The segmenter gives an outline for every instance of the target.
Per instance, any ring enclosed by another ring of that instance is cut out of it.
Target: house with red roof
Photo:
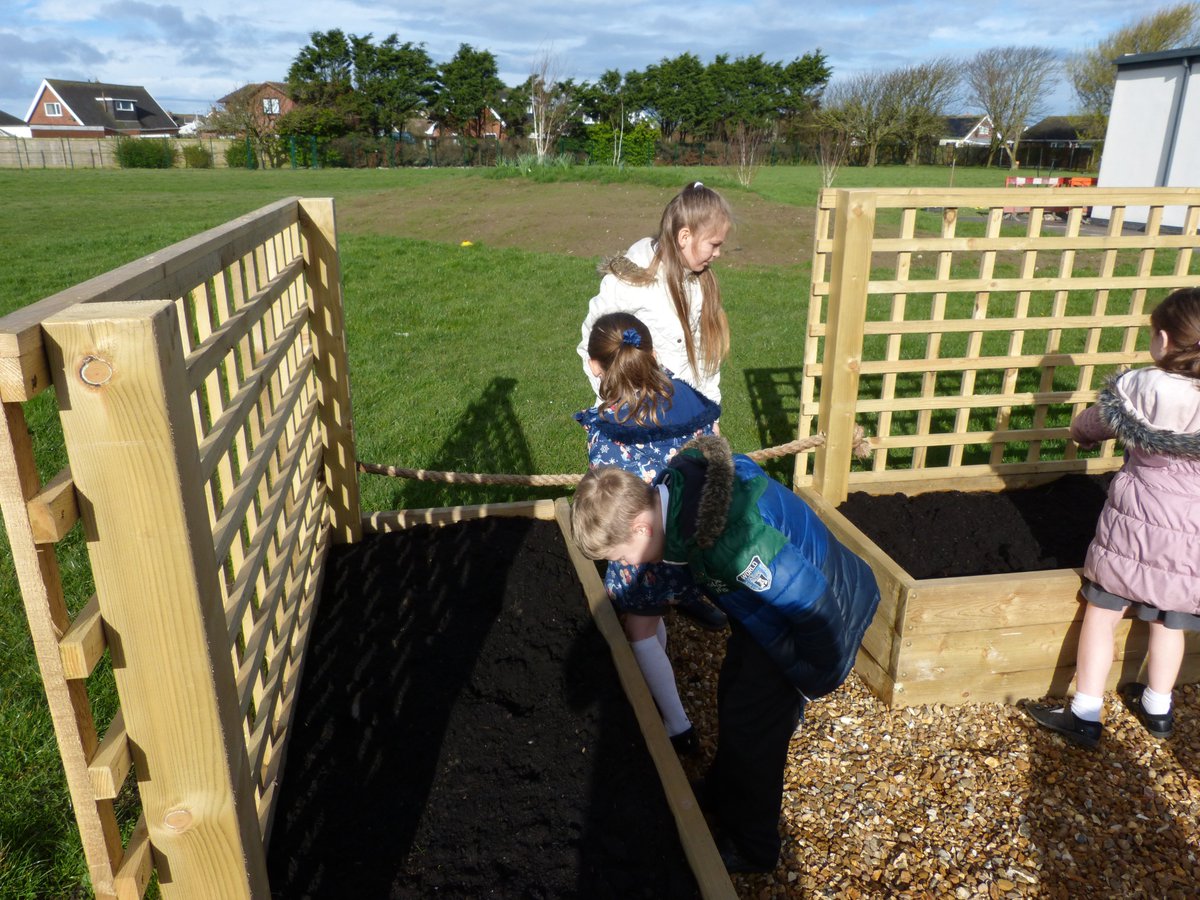
[[[52,79],[45,79],[41,84],[25,117],[34,138],[63,137],[71,138],[116,136],[173,137],[178,135],[179,126],[164,108],[159,105],[144,87]]]

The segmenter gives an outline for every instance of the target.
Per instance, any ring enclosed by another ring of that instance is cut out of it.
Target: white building
[[[1098,181],[1100,187],[1200,187],[1200,46],[1154,53],[1125,55],[1115,60],[1117,76]],[[1183,227],[1183,207],[1164,208],[1163,225],[1176,230]],[[1137,223],[1146,223],[1148,207],[1129,207],[1125,220]],[[1107,220],[1112,207],[1098,207],[1093,209],[1093,218]]]

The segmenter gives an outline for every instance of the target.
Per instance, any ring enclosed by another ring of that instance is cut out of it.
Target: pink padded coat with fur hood
[[[1113,481],[1085,561],[1084,575],[1108,592],[1166,610],[1200,614],[1200,380],[1152,367],[1128,371],[1111,380],[1095,404],[1076,417],[1071,425],[1071,437],[1085,447],[1113,436],[1125,443],[1125,464]]]

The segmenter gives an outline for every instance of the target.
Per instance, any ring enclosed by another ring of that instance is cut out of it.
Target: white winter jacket
[[[683,330],[661,273],[654,283],[637,287],[619,279],[611,270],[603,276],[598,294],[590,300],[588,312],[582,324],[582,339],[577,348],[583,362],[583,369],[598,397],[599,379],[591,373],[588,363],[587,345],[593,324],[600,316],[615,312],[629,313],[640,319],[649,329],[660,364],[713,402],[720,403],[719,371],[708,378],[694,372],[688,360]],[[687,283],[690,309],[690,326],[694,346],[699,347],[700,321],[703,299],[699,283],[689,279]],[[645,237],[630,247],[624,257],[642,267],[648,267],[653,259],[653,240]]]

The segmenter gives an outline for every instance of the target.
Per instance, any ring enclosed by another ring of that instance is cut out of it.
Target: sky
[[[339,28],[348,34],[423,44],[435,64],[450,61],[462,43],[495,55],[501,80],[512,86],[524,82],[541,58],[553,59],[561,76],[589,82],[611,68],[626,73],[690,51],[707,64],[719,53],[733,58],[761,54],[766,60],[785,63],[819,48],[833,71],[833,82],[867,71],[884,71],[944,56],[965,59],[990,46],[1033,45],[1051,48],[1062,57],[1089,48],[1120,27],[1179,0],[1087,0],[1052,2],[1045,0],[823,0],[675,0],[430,0],[402,2],[383,0],[207,0],[202,4],[157,3],[144,0],[0,0],[0,110],[24,118],[43,79],[87,80],[144,86],[168,112],[205,113],[216,101],[244,84],[286,79],[288,67],[313,33]],[[1073,94],[1065,77],[1041,113],[1061,115],[1075,111]],[[949,112],[974,112],[963,104]]]

